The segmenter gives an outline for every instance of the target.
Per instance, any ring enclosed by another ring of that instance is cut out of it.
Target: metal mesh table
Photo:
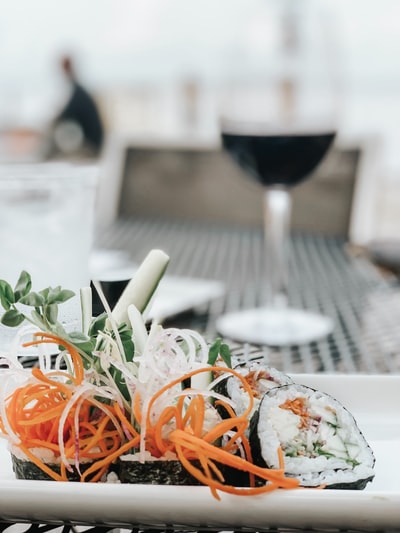
[[[345,239],[313,235],[295,234],[292,239],[289,273],[289,300],[293,305],[324,313],[334,319],[335,327],[333,333],[323,340],[304,345],[281,348],[257,347],[271,365],[288,372],[398,373],[400,369],[400,288],[394,276],[387,276],[363,257],[357,257],[348,253]],[[168,273],[179,276],[221,280],[226,284],[226,294],[191,312],[170,318],[168,324],[197,329],[210,338],[216,337],[215,320],[223,312],[260,305],[264,298],[262,281],[263,263],[263,236],[260,228],[224,227],[195,222],[163,219],[121,219],[98,235],[97,246],[128,250],[133,260],[140,262],[151,248],[163,248],[171,257]]]
[[[91,533],[237,533],[232,531],[218,530],[195,531],[185,530],[180,531],[175,529],[165,529],[161,530],[157,529],[123,528],[117,528],[110,526],[101,525],[95,526],[83,526],[71,524],[60,525],[42,524],[13,524],[4,522],[0,522],[0,533]],[[337,533],[336,530],[296,529],[282,529],[270,528],[263,530],[263,533],[298,533],[301,531],[304,533]],[[339,530],[344,533],[360,533],[360,530]]]

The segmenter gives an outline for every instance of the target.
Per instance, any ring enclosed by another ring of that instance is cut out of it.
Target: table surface
[[[295,234],[292,238],[289,271],[289,301],[293,306],[321,312],[332,318],[335,325],[333,333],[320,341],[300,346],[291,346],[278,349],[265,346],[255,348],[261,351],[269,364],[285,372],[396,373],[400,372],[400,288],[396,277],[383,272],[364,257],[352,254],[345,238],[335,238],[316,235]],[[124,219],[109,227],[98,236],[97,245],[101,247],[128,251],[135,262],[140,263],[151,248],[161,248],[172,257],[166,275],[223,281],[226,285],[226,294],[190,312],[170,318],[166,324],[196,329],[212,340],[216,335],[215,322],[220,314],[243,308],[257,307],[263,303],[262,232],[260,228],[224,227],[177,220],[153,219]]]
[[[350,253],[345,239],[310,235],[297,234],[292,236],[291,245],[289,299],[292,304],[327,314],[335,321],[335,329],[327,338],[306,345],[275,348],[246,345],[243,349],[261,353],[270,365],[286,372],[367,373],[398,373],[400,369],[400,289],[394,276],[386,275],[363,257]],[[96,246],[100,248],[128,251],[132,260],[139,264],[151,248],[161,248],[172,257],[167,272],[171,275],[223,281],[226,285],[226,294],[196,308],[168,319],[164,325],[197,329],[210,339],[216,336],[215,321],[221,313],[262,304],[262,250],[263,236],[260,228],[218,227],[202,223],[174,220],[134,219],[120,220],[97,235]],[[81,531],[77,525],[15,524],[0,522],[0,532],[17,533],[28,530],[34,533],[44,533],[51,530],[67,533]],[[106,532],[113,528],[94,525],[86,529],[91,533]],[[136,528],[127,531],[143,531]],[[236,343],[227,339],[236,348]]]

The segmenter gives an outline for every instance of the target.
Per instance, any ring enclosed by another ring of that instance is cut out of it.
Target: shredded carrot
[[[259,487],[249,487],[241,488],[225,484],[202,472],[197,468],[186,457],[182,447],[178,443],[176,447],[178,457],[184,466],[191,475],[205,485],[209,486],[213,495],[217,499],[221,499],[217,492],[217,489],[224,492],[240,495],[254,495],[272,491],[279,487],[275,482],[270,483]]]
[[[221,372],[221,367],[206,367],[197,369],[186,374],[170,382],[156,392],[150,400],[147,412],[148,419],[148,423],[151,424],[150,417],[151,409],[158,398],[162,396],[166,391],[179,384],[187,380],[195,375],[206,372],[212,372],[214,371]],[[234,370],[230,368],[226,368],[224,371],[232,374],[239,379],[242,383],[243,387],[249,396],[249,404],[242,416],[242,417],[246,418],[251,412],[253,408],[254,402],[252,391],[250,387],[244,378],[238,373]]]
[[[284,468],[284,456],[283,452],[282,447],[279,447],[278,450],[278,454],[279,468],[283,470]]]
[[[38,368],[32,368],[32,376],[36,380],[28,382],[25,386],[17,388],[6,400],[5,410],[10,428],[19,441],[16,445],[32,462],[53,479],[60,481],[68,481],[67,473],[73,470],[72,465],[75,464],[79,475],[79,465],[89,462],[95,475],[90,481],[97,481],[108,468],[115,455],[120,453],[124,433],[119,424],[130,425],[126,418],[122,421],[120,412],[113,406],[99,403],[95,396],[74,396],[78,386],[84,383],[84,367],[78,351],[67,342],[55,335],[44,333],[37,333],[34,341],[25,345],[28,346],[52,342],[64,347],[71,356],[74,374],[63,371],[51,371],[45,374]],[[55,468],[45,463],[31,451],[35,448],[42,448],[53,452]],[[137,436],[137,432],[129,426],[133,438]],[[59,423],[63,415],[65,419],[61,428]],[[2,421],[1,426],[3,433],[7,433]]]
[[[300,417],[300,426],[299,424],[300,429],[308,426],[309,414],[306,408],[306,398],[302,397],[298,397],[292,400],[288,399],[283,403],[278,406],[282,409],[289,410]]]
[[[62,346],[67,350],[71,357],[76,376],[74,379],[74,381],[77,385],[82,383],[84,378],[84,368],[82,359],[77,350],[74,346],[58,336],[53,334],[43,332],[39,332],[34,334],[35,340],[23,344],[24,347],[28,347],[40,344],[50,343],[55,344]]]
[[[214,497],[219,498],[217,491],[248,495],[268,492],[277,488],[295,488],[299,486],[299,481],[285,476],[283,454],[282,450],[278,449],[279,469],[271,469],[260,467],[253,463],[250,447],[246,434],[248,427],[248,417],[253,405],[253,398],[250,384],[239,374],[231,369],[225,370],[241,380],[243,389],[249,394],[249,404],[243,415],[237,416],[229,405],[221,402],[230,418],[220,420],[207,430],[206,418],[207,414],[204,396],[194,389],[187,390],[185,397],[180,396],[175,405],[167,405],[154,423],[152,413],[157,400],[170,389],[198,373],[213,371],[214,367],[196,370],[170,382],[155,393],[148,403],[146,418],[146,431],[145,440],[146,450],[156,457],[161,457],[168,450],[173,451],[187,471],[202,484],[208,485]],[[228,468],[245,472],[249,475],[250,487],[237,488],[225,483],[221,469],[222,464]],[[262,486],[255,487],[255,477],[264,481]],[[244,457],[237,455],[238,450],[243,450]],[[200,463],[200,468],[194,465],[193,461]],[[216,367],[219,372],[221,367]]]

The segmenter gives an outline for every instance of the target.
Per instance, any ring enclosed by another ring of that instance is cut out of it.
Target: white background
[[[222,78],[235,70],[245,75],[248,68],[262,58],[262,50],[270,46],[274,37],[273,0],[0,0],[0,118],[2,122],[38,123],[47,119],[61,98],[56,59],[61,52],[70,51],[78,55],[80,69],[87,83],[97,92],[126,89],[138,83],[169,83],[183,76],[195,76],[205,84]],[[397,0],[288,0],[322,9],[329,23],[330,38],[337,74],[340,78],[344,101],[343,127],[349,131],[385,134],[388,165],[395,165],[397,146],[399,138],[400,96],[400,34],[398,27],[400,4]]]
[[[399,196],[400,192],[400,0],[0,0],[0,130],[15,127],[44,128],[65,97],[65,89],[57,64],[60,53],[72,53],[78,60],[78,69],[83,81],[97,96],[103,107],[109,131],[129,132],[139,125],[152,123],[156,129],[169,131],[177,122],[177,115],[182,112],[182,87],[185,80],[195,80],[202,91],[201,120],[208,127],[215,118],[214,91],[219,84],[236,77],[256,78],[256,73],[279,67],[279,57],[276,53],[277,6],[317,11],[321,17],[340,104],[340,134],[348,138],[371,137],[379,140],[379,161],[367,203],[371,206],[363,217],[373,221],[377,237],[397,237],[400,224]]]

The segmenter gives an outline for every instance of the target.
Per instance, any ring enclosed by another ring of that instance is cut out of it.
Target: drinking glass
[[[288,275],[287,268],[291,205],[291,189],[310,176],[317,167],[333,143],[336,131],[335,124],[336,105],[329,60],[326,56],[324,28],[321,20],[307,10],[305,2],[283,2],[279,20],[282,37],[275,50],[274,62],[268,74],[255,85],[248,79],[230,87],[229,93],[225,95],[220,121],[223,147],[250,178],[261,184],[264,197],[264,225],[265,231],[267,303],[262,307],[229,313],[220,317],[216,325],[220,334],[238,341],[275,346],[307,343],[329,334],[333,328],[333,321],[328,317],[302,309],[294,309],[288,306]]]
[[[76,296],[61,305],[59,319],[68,331],[79,327],[81,316],[79,296],[79,289],[90,284],[89,261],[94,231],[94,219],[97,184],[97,167],[91,164],[53,163],[19,164],[0,165],[0,279],[4,279],[14,287],[22,270],[28,271],[32,278],[32,290],[39,291],[50,286],[54,287],[60,285],[75,292]],[[8,349],[16,333],[16,329],[0,325],[0,352]]]

